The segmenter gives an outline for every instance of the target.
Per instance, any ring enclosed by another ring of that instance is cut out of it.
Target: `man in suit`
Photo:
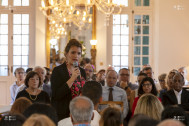
[[[173,105],[178,105],[178,106],[183,108],[185,111],[189,111],[189,92],[183,89],[182,87],[184,84],[184,79],[183,75],[179,74],[181,73],[176,73],[173,78],[173,89],[170,90],[163,94],[163,97],[162,102],[164,106]]]

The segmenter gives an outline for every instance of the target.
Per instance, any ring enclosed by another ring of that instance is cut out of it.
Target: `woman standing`
[[[55,67],[52,73],[51,78],[52,98],[52,104],[56,110],[57,111],[58,119],[60,120],[64,118],[70,117],[69,104],[72,99],[80,94],[81,89],[85,83],[86,75],[84,69],[83,69],[79,67],[75,67],[78,65],[73,65],[78,63],[82,53],[82,45],[75,39],[71,39],[67,45],[66,45],[64,54],[66,58],[66,60],[62,65]]]
[[[39,88],[41,85],[41,79],[39,75],[37,75],[39,74],[33,71],[32,71],[28,73],[25,80],[25,84],[27,88],[24,90],[20,91],[16,97],[16,99],[20,98],[21,97],[25,97],[29,99],[32,103],[39,102],[46,103],[50,103],[50,99],[47,93],[39,89]]]

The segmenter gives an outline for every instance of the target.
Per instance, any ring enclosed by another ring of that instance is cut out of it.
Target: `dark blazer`
[[[164,106],[165,107],[171,105],[177,105],[180,107],[182,107],[185,111],[189,111],[189,92],[184,89],[182,89],[181,100],[181,104],[180,104],[178,105],[178,103],[176,96],[173,90],[168,91],[163,94],[162,97],[162,102]]]
[[[67,67],[65,61],[62,65],[55,67],[53,71],[52,70],[51,81],[52,96],[51,103],[52,101],[52,106],[56,109],[59,121],[60,119],[66,118],[70,116],[69,114],[70,114],[69,108],[69,104],[72,99],[71,91],[69,87],[66,82],[70,79]],[[85,69],[80,68],[81,76],[85,78],[86,80],[86,74],[84,70]]]

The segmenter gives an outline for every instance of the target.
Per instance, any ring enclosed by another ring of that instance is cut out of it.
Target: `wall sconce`
[[[91,51],[91,62],[93,66],[94,64],[94,70],[96,73],[96,48],[97,40],[90,40],[90,43],[92,46],[90,53]]]
[[[56,51],[55,46],[57,43],[57,39],[52,39],[51,38],[50,43],[53,47],[52,49],[51,47],[52,54],[51,52],[52,56],[52,58],[50,55],[50,61],[53,61],[50,63],[50,67],[53,67],[50,69],[54,69],[55,66],[56,68]],[[52,64],[52,65],[51,66],[51,64]]]

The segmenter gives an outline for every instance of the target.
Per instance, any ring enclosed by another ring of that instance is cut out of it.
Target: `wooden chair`
[[[105,105],[112,106],[117,105],[121,107],[121,109],[122,113],[124,108],[123,107],[123,102],[121,101],[103,101],[98,104],[100,105]]]

